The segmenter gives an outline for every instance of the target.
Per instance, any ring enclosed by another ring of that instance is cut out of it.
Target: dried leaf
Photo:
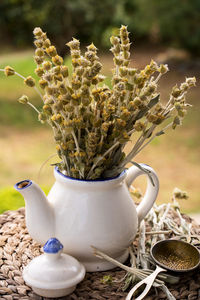
[[[142,118],[147,112],[149,110],[159,102],[159,99],[160,95],[157,95],[157,96],[152,99],[151,99],[146,108],[145,108],[140,111],[139,112],[136,116],[135,119],[136,122],[137,120]]]
[[[143,167],[139,164],[133,161],[130,161],[130,163],[131,163],[137,167],[145,173],[146,173],[146,174],[149,178],[153,186],[155,186],[153,179],[151,175],[151,171],[148,170]]]
[[[165,134],[165,133],[162,129],[160,132],[156,133],[156,136],[159,136]]]

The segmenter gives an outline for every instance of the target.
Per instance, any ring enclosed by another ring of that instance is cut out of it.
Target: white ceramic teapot
[[[100,271],[112,269],[114,266],[110,263],[94,256],[91,246],[92,245],[121,262],[123,262],[127,259],[128,253],[127,249],[133,240],[137,232],[138,224],[146,215],[153,205],[158,193],[159,187],[159,183],[158,178],[154,170],[149,166],[141,164],[141,166],[150,172],[154,185],[144,171],[135,166],[133,166],[116,177],[112,179],[98,180],[80,180],[67,177],[55,167],[54,173],[56,181],[49,193],[48,198],[37,184],[30,180],[25,180],[20,182],[15,185],[16,190],[24,196],[26,204],[26,222],[27,228],[31,237],[43,245],[49,238],[53,236],[60,240],[64,247],[64,252],[77,258],[85,266],[87,271]],[[136,208],[128,190],[135,178],[145,174],[147,177],[147,187],[145,195],[138,207]]]

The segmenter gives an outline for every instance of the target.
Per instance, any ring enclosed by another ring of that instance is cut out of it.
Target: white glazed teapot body
[[[128,255],[127,250],[128,247],[134,239],[138,226],[138,221],[142,220],[152,206],[157,196],[159,184],[158,179],[152,168],[145,166],[151,173],[154,185],[148,180],[147,190],[144,198],[137,209],[131,197],[128,189],[134,179],[138,176],[145,173],[137,167],[133,166],[128,171],[124,172],[119,176],[113,179],[89,181],[72,179],[64,175],[56,168],[54,172],[56,181],[48,196],[48,200],[53,207],[55,220],[54,227],[54,235],[64,244],[64,251],[75,257],[85,265],[87,271],[98,271],[111,269],[113,265],[94,256],[91,247],[92,245],[121,262],[125,261]]]
[[[95,247],[121,262],[126,261],[128,254],[128,247],[134,239],[138,228],[138,224],[145,216],[151,208],[157,196],[159,186],[159,182],[156,173],[151,167],[141,164],[137,166],[133,166],[116,178],[103,180],[93,180],[89,181],[70,178],[64,175],[56,167],[54,173],[56,180],[48,196],[46,196],[37,184],[30,180],[25,180],[16,184],[15,188],[24,196],[26,204],[26,225],[31,237],[43,245],[50,237],[55,237],[60,240],[64,247],[64,252],[75,257],[85,266],[87,271],[100,271],[112,269],[115,265],[95,257],[91,246]],[[136,177],[146,174],[147,180],[147,187],[145,195],[138,207],[136,208],[128,189]],[[151,176],[149,180],[147,173]]]

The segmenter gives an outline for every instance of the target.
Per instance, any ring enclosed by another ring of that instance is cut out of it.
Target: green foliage
[[[75,0],[56,1],[42,0],[2,0],[0,3],[0,17],[1,35],[4,35],[10,43],[12,39],[16,45],[31,44],[32,38],[32,31],[34,27],[41,26],[46,31],[48,31],[50,37],[53,37],[54,41],[57,44],[60,54],[64,54],[67,47],[63,47],[64,43],[72,37],[70,36],[76,36],[86,42],[93,40],[94,42],[98,43],[102,34],[106,27],[113,23],[111,17],[115,12],[115,1],[113,0],[96,1],[92,0]]]
[[[34,27],[38,26],[42,27],[44,31],[47,31],[50,37],[57,46],[60,53],[63,57],[67,50],[63,43],[69,40],[72,36],[76,36],[82,43],[88,43],[92,41],[99,47],[109,47],[109,41],[108,37],[112,34],[116,35],[115,30],[122,24],[127,24],[129,29],[137,39],[153,37],[169,45],[181,47],[188,49],[191,53],[198,54],[200,50],[200,29],[199,25],[200,21],[200,0],[195,0],[191,1],[187,0],[182,1],[178,0],[170,0],[166,1],[162,0],[103,0],[99,1],[91,0],[62,0],[58,1],[40,0],[0,0],[0,24],[1,28],[0,37],[4,42],[20,46],[31,45],[32,39],[32,31]]]
[[[194,1],[186,0],[182,1],[176,0],[161,1],[155,0],[135,0],[135,4],[137,8],[137,12],[135,16],[135,24],[137,24],[136,32],[142,35],[150,35],[155,38],[167,44],[176,47],[181,47],[186,49],[192,53],[198,55],[200,52],[200,42],[199,44],[200,36],[200,0],[192,0]]]
[[[6,187],[0,189],[0,213],[3,213],[4,211],[11,210],[15,210],[25,205],[24,200],[21,194],[18,192],[12,187]],[[49,189],[48,187],[44,187],[43,189],[45,193],[48,193]]]

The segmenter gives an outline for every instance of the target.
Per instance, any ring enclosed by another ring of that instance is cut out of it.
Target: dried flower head
[[[5,75],[7,76],[11,76],[15,74],[15,70],[11,67],[10,66],[6,66],[4,69]]]
[[[25,84],[30,87],[34,87],[35,85],[35,80],[30,76],[28,76],[24,81]]]
[[[18,100],[19,103],[23,104],[27,104],[29,101],[28,97],[26,95],[22,95]]]
[[[183,191],[178,188],[175,188],[173,192],[173,195],[175,199],[180,199],[178,200],[183,199],[188,199],[188,195],[187,192]]]
[[[33,32],[33,34],[37,37],[41,37],[43,34],[43,32],[41,28],[40,27],[36,27]]]

